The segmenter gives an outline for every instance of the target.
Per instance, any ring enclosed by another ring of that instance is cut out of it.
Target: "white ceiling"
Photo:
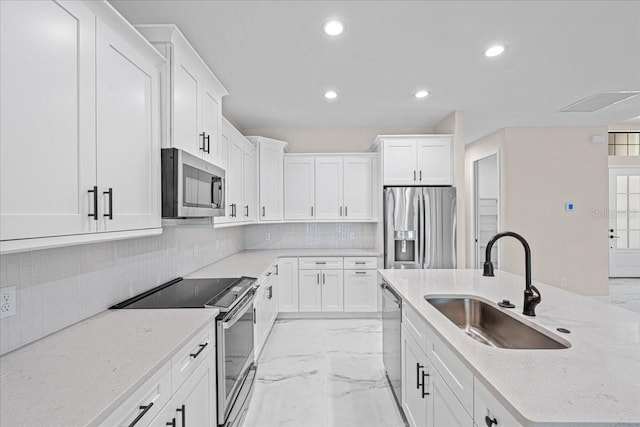
[[[624,121],[640,115],[640,96],[592,113],[558,113],[560,108],[603,90],[640,90],[640,1],[483,1],[479,2],[431,1],[182,1],[114,0],[110,1],[131,23],[176,23],[230,93],[223,101],[224,112],[245,129],[415,128],[433,126],[454,109],[465,111],[467,142],[505,126],[602,125]],[[345,33],[332,40],[321,31],[323,23],[334,16],[346,22]],[[495,42],[508,46],[502,57],[484,58],[482,51]],[[329,103],[321,95],[328,89],[336,89],[341,97]],[[412,94],[421,87],[432,93],[420,101]]]

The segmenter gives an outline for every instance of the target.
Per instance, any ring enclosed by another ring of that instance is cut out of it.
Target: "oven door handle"
[[[245,296],[245,300],[238,309],[237,308],[229,318],[222,321],[222,326],[224,330],[231,328],[249,309],[252,305],[255,298],[255,291],[250,291],[250,293]]]

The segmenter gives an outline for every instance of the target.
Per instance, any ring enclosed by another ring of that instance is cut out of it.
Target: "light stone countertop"
[[[384,279],[397,291],[406,303],[418,312],[429,325],[451,348],[482,383],[526,426],[631,425],[640,426],[640,314],[626,310],[534,281],[543,298],[536,309],[537,317],[522,316],[524,281],[522,277],[498,271],[495,277],[483,277],[480,270],[378,270]],[[423,296],[436,294],[478,296],[493,302],[508,299],[517,306],[511,312],[526,323],[533,323],[570,342],[571,348],[559,350],[518,350],[493,348],[474,341],[425,300]],[[559,326],[569,329],[571,334],[562,334],[555,331]]]
[[[230,256],[185,276],[187,278],[234,278],[242,276],[256,277],[266,269],[279,257],[345,257],[354,256],[381,257],[382,253],[373,249],[276,249],[274,250],[246,250]]]
[[[122,403],[198,333],[213,322],[219,311],[215,309],[187,309],[137,310],[108,310],[33,343],[0,357],[0,425],[9,427],[26,426],[74,426],[97,425]]]

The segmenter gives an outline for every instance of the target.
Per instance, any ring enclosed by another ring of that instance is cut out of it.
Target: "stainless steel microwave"
[[[168,218],[207,217],[224,216],[225,170],[180,149],[170,148],[161,150],[162,180],[162,217]]]

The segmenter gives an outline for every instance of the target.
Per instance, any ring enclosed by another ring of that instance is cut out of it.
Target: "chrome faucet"
[[[515,238],[521,242],[524,248],[525,254],[525,288],[524,295],[523,314],[530,316],[535,316],[535,308],[541,301],[541,295],[538,289],[532,285],[531,270],[531,253],[529,245],[525,239],[519,234],[512,232],[503,232],[495,235],[487,244],[483,276],[494,277],[494,267],[491,261],[491,251],[493,246],[496,241],[503,237],[509,236]]]

